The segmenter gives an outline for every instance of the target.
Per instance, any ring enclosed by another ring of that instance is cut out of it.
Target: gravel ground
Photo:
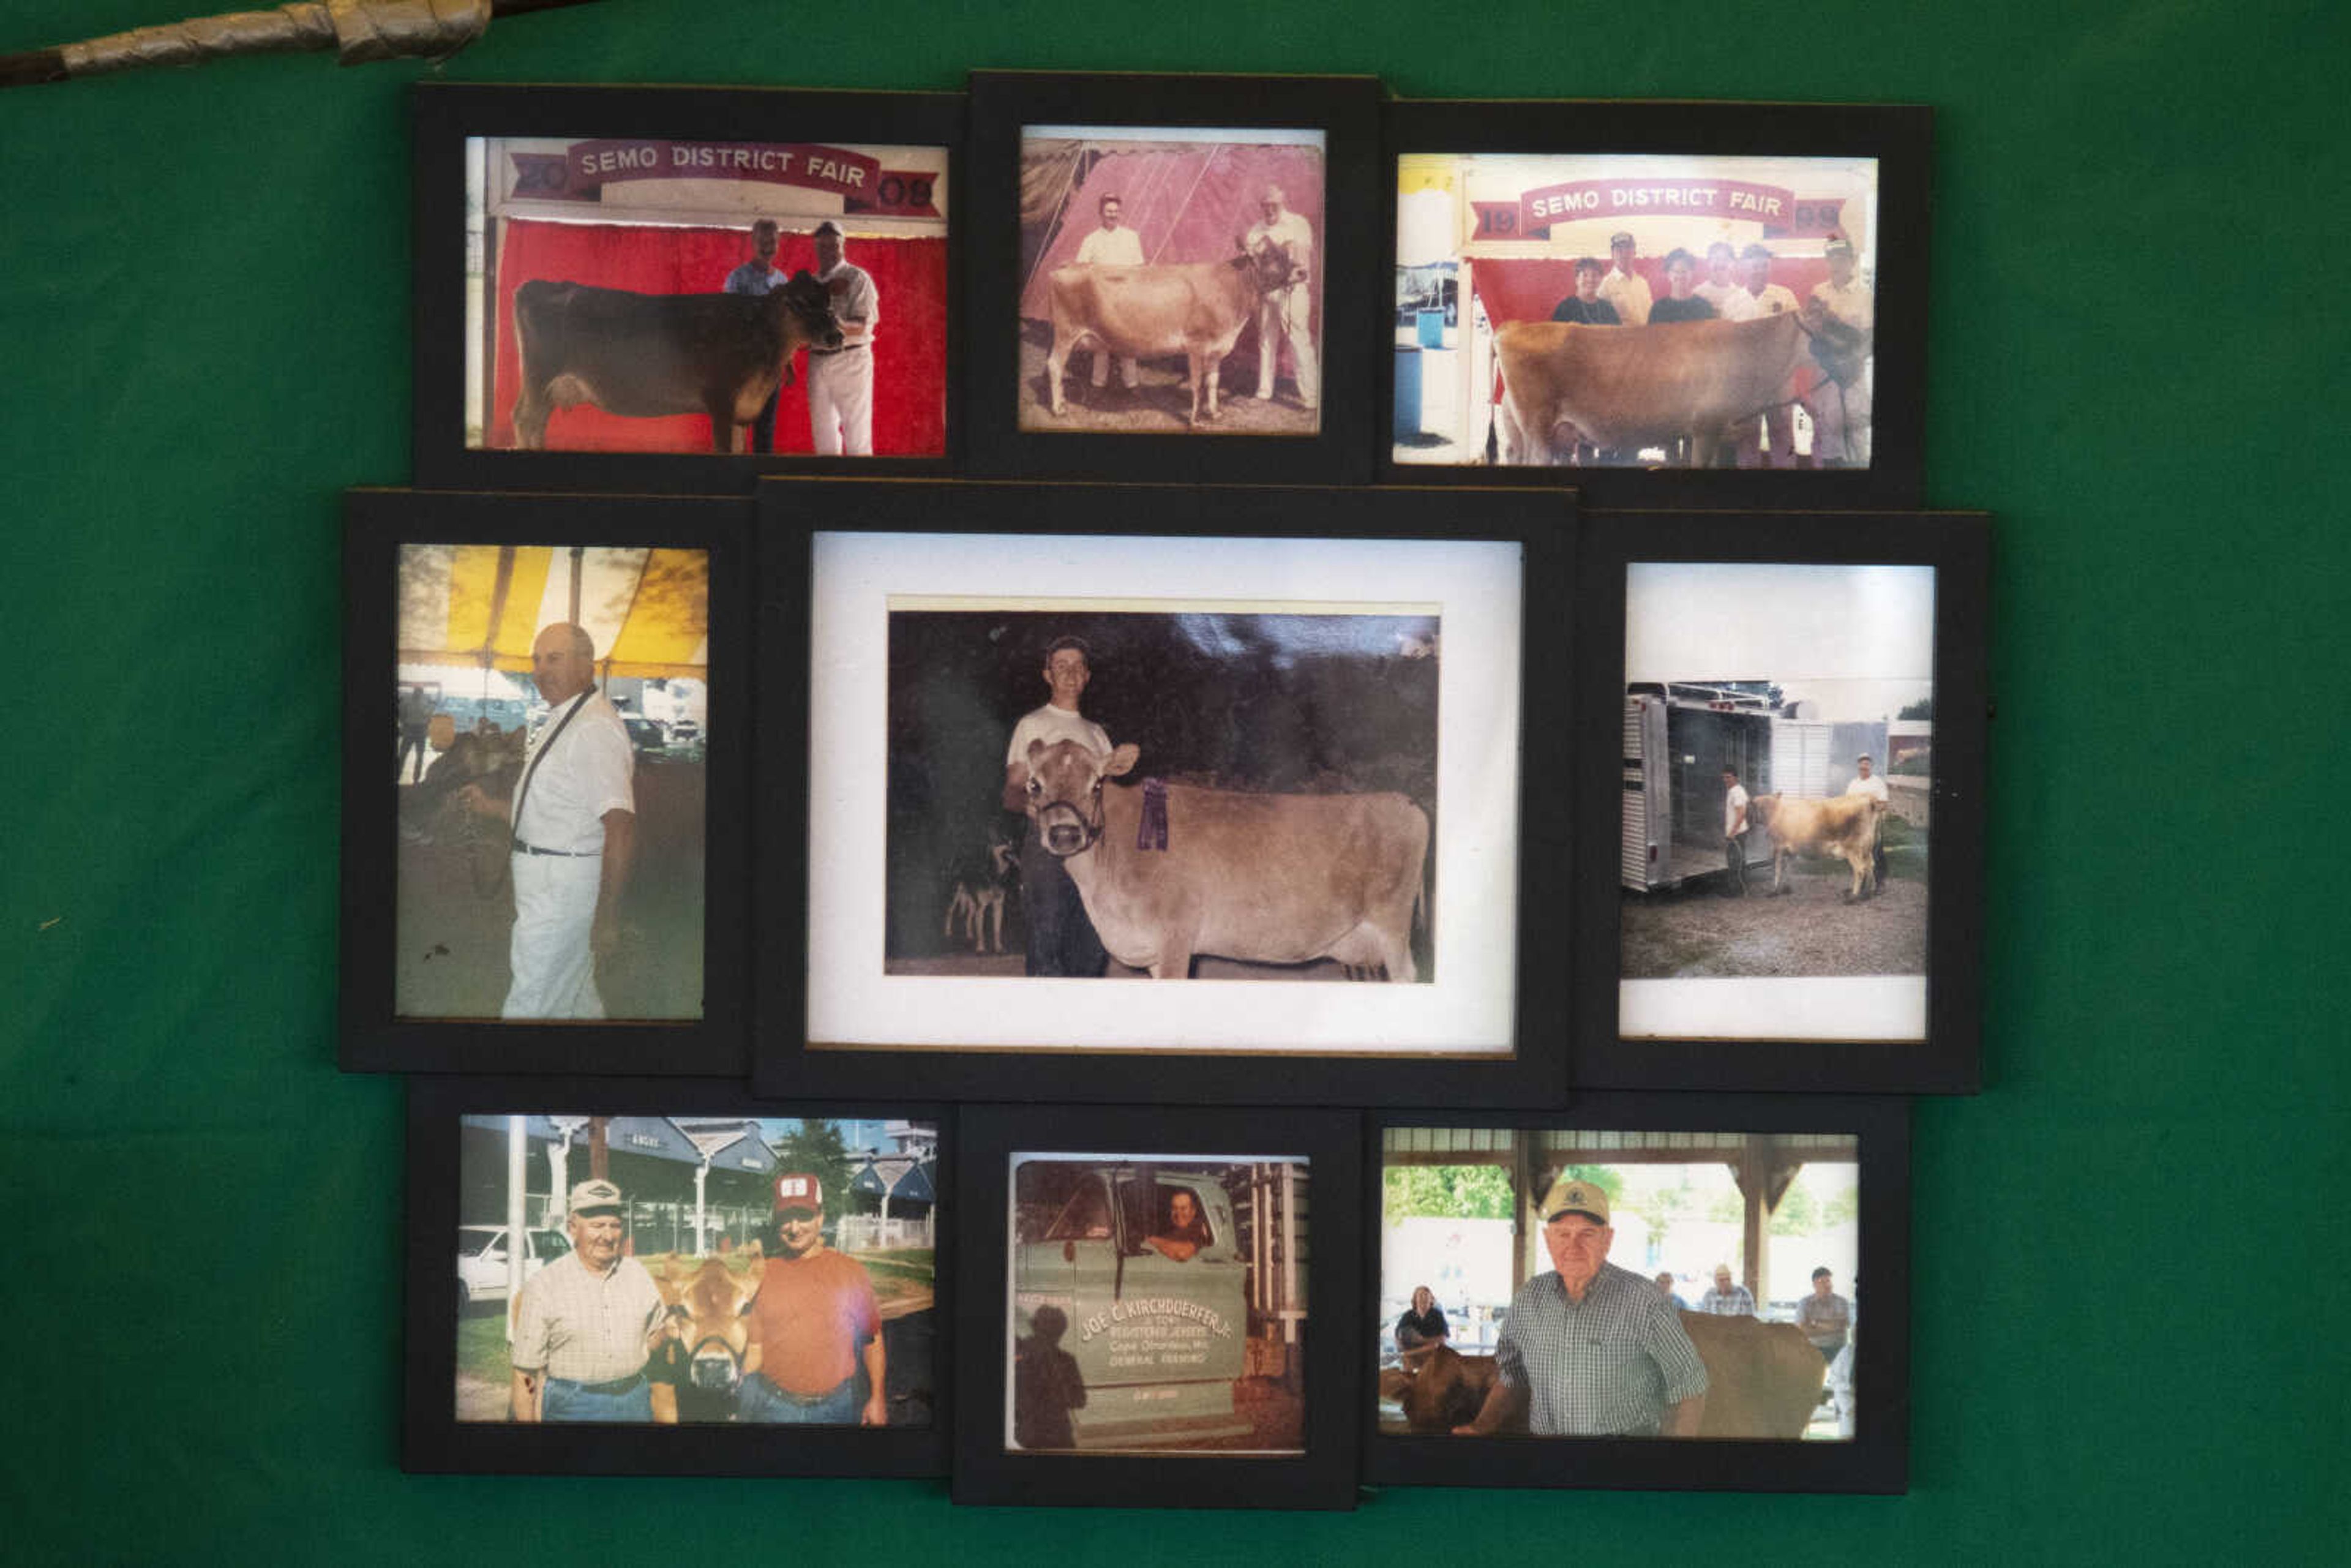
[[[1842,862],[1834,862],[1834,875],[1823,871],[1788,876],[1786,895],[1769,897],[1770,870],[1750,871],[1750,894],[1743,899],[1720,896],[1721,876],[1700,878],[1672,893],[1622,894],[1622,977],[1626,979],[1725,977],[1824,977],[1924,974],[1926,967],[1927,883],[1902,866],[1896,851],[1890,878],[1875,897],[1850,907],[1841,901],[1850,880]]]
[[[1073,350],[1064,369],[1065,415],[1057,418],[1049,412],[1045,363],[1048,345],[1024,332],[1020,350],[1019,424],[1022,430],[1133,433],[1181,433],[1186,431],[1190,399],[1182,359],[1144,360],[1139,366],[1139,386],[1131,392],[1121,387],[1114,365],[1107,386],[1098,391],[1087,384],[1092,369],[1090,347]],[[1255,399],[1258,358],[1252,349],[1228,357],[1218,382],[1217,418],[1199,426],[1196,434],[1311,435],[1319,431],[1320,414],[1299,404],[1294,385],[1286,376],[1277,382],[1273,399],[1264,402]]]

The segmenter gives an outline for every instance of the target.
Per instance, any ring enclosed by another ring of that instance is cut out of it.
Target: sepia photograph
[[[749,1117],[464,1114],[458,1134],[455,1413],[458,1422],[925,1426],[932,1420],[937,1126],[920,1121]]]
[[[949,151],[948,147],[643,136],[465,136],[465,446],[467,450],[841,456],[941,456],[946,453]]]
[[[1304,1342],[1307,1331],[1308,1161],[1301,1156],[1017,1154],[1011,1157],[1012,1245],[1004,1445],[1009,1452],[1296,1454],[1303,1451]]]
[[[1508,1056],[1512,1051],[1519,779],[1479,759],[1518,755],[1522,547],[1515,540],[842,532],[815,528],[810,540],[808,649],[810,699],[808,909],[805,1009],[809,1050],[1229,1051]]]
[[[1453,153],[1405,149],[1396,160],[1395,461],[1397,465],[1646,469],[1869,469],[1872,459],[1876,292],[1880,262],[1877,159],[1641,153]]]
[[[1937,571],[1933,566],[1633,560],[1626,568],[1618,1030],[1624,1039],[1919,1040],[1926,1035],[1933,789]]]
[[[372,891],[392,902],[392,1011],[399,1020],[693,1020],[704,1017],[705,779],[713,725],[709,679],[710,552],[696,549],[468,543],[399,545],[394,551],[393,646],[378,679],[392,679],[397,844],[391,887]]]
[[[1326,132],[1319,129],[1093,125],[1023,125],[1019,143],[1018,425],[1021,431],[1311,436],[1320,431]]]
[[[1860,1141],[1839,1133],[1721,1133],[1491,1127],[1387,1127],[1383,1133],[1377,1420],[1382,1434],[1468,1437],[1647,1437],[1837,1442],[1855,1437],[1854,1345],[1860,1333]]]

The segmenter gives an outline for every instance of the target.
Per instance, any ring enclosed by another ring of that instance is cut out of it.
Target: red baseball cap
[[[774,1212],[780,1214],[794,1207],[820,1213],[823,1207],[820,1183],[815,1176],[806,1173],[789,1173],[777,1177],[774,1191]]]

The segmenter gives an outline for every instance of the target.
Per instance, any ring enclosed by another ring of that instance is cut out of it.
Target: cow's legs
[[[1218,417],[1217,401],[1221,363],[1221,355],[1206,357],[1205,373],[1206,418],[1212,422]]]
[[[1079,340],[1088,335],[1081,332],[1074,336],[1066,335],[1061,324],[1057,322],[1046,362],[1050,411],[1056,418],[1066,413],[1063,388],[1065,362]]]
[[[1773,847],[1773,862],[1774,873],[1772,894],[1776,896],[1792,893],[1792,886],[1784,886],[1782,882],[1784,863],[1792,852],[1786,846],[1775,843]]]
[[[522,390],[517,396],[513,413],[517,445],[524,450],[539,450],[544,448],[546,425],[552,408],[544,388],[526,378]]]
[[[1201,409],[1204,371],[1202,358],[1199,354],[1186,351],[1186,384],[1190,401],[1186,420],[1187,423],[1196,426],[1201,422]]]
[[[1171,938],[1163,943],[1160,952],[1149,966],[1149,973],[1154,979],[1189,979],[1194,954],[1187,945],[1178,943]]]

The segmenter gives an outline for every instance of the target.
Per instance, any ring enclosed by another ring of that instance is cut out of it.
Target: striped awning
[[[601,676],[707,678],[708,556],[704,550],[478,545],[417,545],[402,549],[398,587],[398,659],[404,664],[455,664],[527,674],[534,640],[546,626],[576,621],[592,639]]]

